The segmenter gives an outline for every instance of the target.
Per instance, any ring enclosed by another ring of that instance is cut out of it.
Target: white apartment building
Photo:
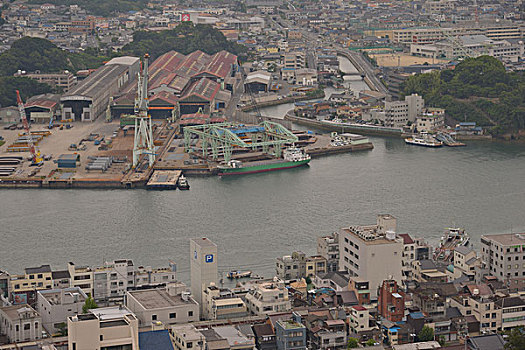
[[[199,304],[191,297],[189,292],[186,292],[186,285],[180,282],[169,284],[166,288],[150,289],[130,291],[126,292],[126,305],[136,316],[141,327],[149,326],[159,321],[166,325],[194,322],[199,320]]]
[[[339,232],[334,232],[330,235],[326,236],[318,237],[317,242],[317,254],[325,258],[327,262],[327,272],[333,272],[338,271],[339,257]]]
[[[42,318],[42,326],[49,334],[53,334],[59,331],[58,325],[67,322],[68,317],[83,313],[82,312],[82,308],[88,296],[78,287],[64,289],[44,290],[37,292],[37,308]]]
[[[245,298],[247,307],[249,312],[256,315],[266,315],[281,312],[287,312],[291,310],[291,302],[289,299],[288,292],[283,281],[276,278],[274,281],[260,281],[255,286],[255,288],[248,293]]]
[[[158,268],[144,267],[140,266],[135,272],[135,287],[138,288],[146,286],[153,286],[163,284],[171,283],[176,281],[176,265],[174,262],[170,262],[168,267]]]
[[[409,95],[411,96],[406,96],[404,101],[385,101],[385,126],[394,127],[402,127],[406,125],[409,121],[413,123],[416,121],[417,116],[421,114],[424,107],[424,99],[416,94]]]
[[[38,312],[30,306],[26,304],[21,305],[15,305],[0,308],[0,334],[5,335],[9,343],[13,343],[34,341],[42,338],[42,319]]]
[[[503,298],[497,301],[496,306],[501,309],[502,324],[501,324],[502,330],[508,330],[516,327],[525,325],[525,299],[522,297],[515,296],[513,297]]]
[[[481,250],[482,268],[488,270],[488,272],[502,281],[506,281],[511,278],[521,278],[525,277],[525,233],[515,234],[507,234],[482,235],[481,240]]]
[[[364,332],[368,331],[374,328],[370,326],[370,314],[368,309],[360,305],[356,305],[351,307],[350,313],[348,315],[348,323],[351,331],[355,333]]]
[[[352,277],[357,276],[370,282],[371,300],[377,299],[377,289],[385,279],[394,279],[400,284],[402,280],[402,267],[403,239],[396,235],[395,231],[397,226],[396,222],[396,218],[389,214],[382,214],[378,216],[376,225],[356,226],[341,229],[339,239],[339,248],[340,254],[339,269],[347,273]]]
[[[92,310],[87,314],[83,314],[69,317],[67,321],[68,327],[68,350],[110,349],[139,350],[138,321],[134,314],[126,307],[115,307],[101,308]]]
[[[443,128],[445,124],[445,119],[444,115],[424,114],[417,117],[415,126],[416,126],[418,132],[431,132]]]
[[[133,288],[135,285],[135,266],[131,260],[123,259],[110,262],[106,262],[103,266],[95,268],[93,272],[94,284],[93,296],[96,301],[101,303],[121,299],[129,288]]]

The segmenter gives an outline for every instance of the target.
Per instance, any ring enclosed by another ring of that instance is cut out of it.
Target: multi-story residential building
[[[202,350],[206,349],[206,339],[204,335],[199,331],[191,324],[182,324],[180,325],[174,325],[170,327],[170,332],[173,343],[176,350],[185,350],[189,349],[194,350]]]
[[[324,320],[316,320],[315,324],[307,327],[307,334],[312,348],[317,349],[347,349],[347,340],[346,325],[344,320],[338,319],[334,320],[330,319]]]
[[[370,292],[369,281],[364,280],[358,277],[353,277],[349,280],[348,287],[348,291],[353,291],[357,297],[359,305],[363,305],[370,304]]]
[[[138,321],[134,314],[128,309],[122,306],[94,309],[87,314],[76,315],[68,317],[67,323],[68,327],[68,350],[99,349],[116,349],[139,350]]]
[[[318,274],[323,274],[327,272],[327,261],[322,255],[306,257],[305,253],[301,252],[293,252],[291,256],[285,256],[276,259],[276,276],[284,280],[294,280],[309,277],[314,277]]]
[[[277,348],[275,331],[271,324],[267,323],[263,323],[261,324],[257,324],[253,325],[253,331],[255,336],[256,344],[257,349],[262,350],[273,350]]]
[[[93,271],[90,267],[86,266],[77,266],[72,262],[68,262],[68,271],[71,278],[71,287],[78,287],[82,289],[88,296],[93,296]]]
[[[34,341],[42,338],[42,319],[38,312],[27,304],[2,307],[0,307],[0,334],[5,335],[9,343],[14,343]]]
[[[348,321],[349,327],[352,333],[358,334],[361,332],[366,332],[376,328],[376,326],[372,326],[370,320],[370,314],[368,309],[360,305],[352,306],[348,315]]]
[[[186,285],[180,282],[170,284],[165,288],[138,290],[130,291],[126,292],[126,305],[136,316],[141,327],[150,325],[159,321],[165,324],[177,324],[199,321],[199,305],[191,296],[189,292],[186,292]]]
[[[245,298],[248,310],[251,314],[260,315],[266,315],[279,312],[291,311],[291,302],[289,299],[288,292],[283,281],[278,279],[273,281],[259,281],[253,290],[249,291]]]
[[[474,279],[475,275],[476,268],[481,267],[481,259],[477,257],[477,253],[470,247],[461,246],[454,249],[454,277],[460,277],[462,274],[469,277],[472,281]]]
[[[247,309],[245,303],[241,298],[237,297],[228,289],[221,289],[211,284],[203,293],[203,303],[205,304],[203,308],[203,318],[212,320],[221,319],[229,319],[247,316]]]
[[[280,350],[306,350],[306,327],[302,324],[294,320],[278,320],[275,324],[275,329],[277,349]]]
[[[415,125],[418,132],[430,132],[435,131],[444,127],[445,123],[445,119],[444,115],[424,114],[417,117]]]
[[[101,303],[111,301],[121,300],[124,296],[127,290],[132,289],[135,285],[135,266],[131,260],[124,259],[122,260],[116,260],[111,263],[107,262],[102,267],[96,267],[93,272],[94,285],[93,286],[93,296],[96,301]]]
[[[31,291],[43,289],[48,289],[52,288],[52,274],[50,265],[43,265],[39,267],[29,268],[25,269],[25,275],[11,275],[11,291],[14,293]]]
[[[508,330],[516,327],[525,325],[525,300],[523,297],[515,296],[514,297],[502,298],[495,303],[496,307],[501,310],[501,330]]]
[[[48,333],[53,334],[59,331],[61,324],[66,324],[68,317],[83,313],[82,312],[82,308],[88,296],[78,287],[72,287],[74,288],[61,289],[43,290],[37,292],[37,309],[42,317],[42,326]]]
[[[378,312],[383,318],[388,320],[392,322],[399,322],[403,320],[405,309],[405,294],[401,290],[395,280],[384,280],[379,293],[378,304]]]
[[[416,121],[417,116],[421,114],[424,107],[424,101],[422,97],[415,94],[409,95],[411,96],[406,96],[404,101],[385,101],[385,125],[392,127],[401,127],[406,126],[408,122],[412,123]]]
[[[69,271],[65,270],[60,270],[62,271],[52,271],[52,275],[53,289],[60,289],[69,288],[71,285],[71,276],[69,275]]]
[[[480,287],[474,285],[469,288],[470,289],[469,293],[460,293],[451,297],[450,301],[450,305],[459,309],[464,316],[473,315],[479,323],[480,332],[495,332],[502,329],[502,309],[497,307],[497,298],[494,297],[491,292],[487,293],[483,291],[480,292]]]
[[[339,270],[339,232],[334,232],[330,235],[318,237],[317,242],[317,254],[325,258],[327,262],[327,272],[335,272]]]
[[[377,298],[377,289],[385,279],[394,279],[400,283],[402,279],[401,271],[402,267],[403,239],[397,236],[395,232],[396,228],[396,218],[388,214],[378,215],[377,225],[357,226],[353,226],[341,229],[340,233],[339,242],[340,259],[339,264],[340,270],[347,272],[352,277],[357,276],[364,280],[369,281],[370,292],[372,301]]]
[[[143,267],[139,266],[135,272],[135,287],[138,288],[149,286],[164,285],[176,281],[176,266],[175,262],[170,261],[169,266],[160,268]]]
[[[283,58],[283,67],[286,68],[300,69],[306,67],[306,63],[305,54],[306,53],[298,51],[294,51],[292,52],[288,52],[284,53]]]
[[[481,250],[482,268],[487,269],[490,274],[502,281],[506,281],[512,278],[520,278],[525,276],[525,233],[519,234],[506,234],[484,235],[481,238]]]

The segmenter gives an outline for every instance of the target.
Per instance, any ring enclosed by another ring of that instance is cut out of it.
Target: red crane
[[[43,159],[41,157],[39,152],[35,148],[30,131],[29,124],[26,116],[24,104],[20,96],[19,90],[16,90],[19,113],[23,123],[27,138],[27,143],[31,154],[32,160],[32,165],[40,165],[43,163]]]

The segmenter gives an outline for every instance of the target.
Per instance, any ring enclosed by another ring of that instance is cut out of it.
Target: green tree
[[[58,334],[61,336],[67,336],[68,334],[67,324],[64,322],[62,322],[58,324],[57,323],[56,327],[58,330]]]
[[[367,347],[368,346],[374,346],[376,342],[375,341],[374,339],[370,339],[365,343]]]
[[[431,341],[434,340],[434,330],[431,328],[425,325],[419,333],[417,337],[419,341],[423,342],[427,341]]]
[[[310,285],[312,282],[311,278],[309,277],[311,276],[307,276],[305,279],[305,283],[306,281],[307,285]]]
[[[8,76],[6,77],[0,77],[0,107],[3,107],[12,105],[16,105],[16,90],[20,91],[22,99],[25,101],[30,97],[36,95],[53,92],[53,89],[48,85],[26,77],[18,77]]]
[[[98,308],[98,306],[94,300],[90,295],[86,300],[82,308],[82,310],[83,314],[89,313],[88,312],[88,310]]]
[[[515,327],[509,332],[507,342],[505,345],[505,349],[508,350],[524,350],[525,348],[525,328],[523,327]]]
[[[359,347],[358,346],[358,340],[355,338],[352,337],[348,338],[347,348],[350,349]]]

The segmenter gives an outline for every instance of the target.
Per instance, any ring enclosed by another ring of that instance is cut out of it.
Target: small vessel
[[[272,171],[293,168],[308,164],[312,158],[301,149],[293,146],[286,148],[283,152],[283,159],[274,159],[244,163],[238,160],[230,160],[227,164],[218,166],[219,171],[219,175],[223,176],[226,175],[235,175],[256,173]]]
[[[189,184],[184,176],[185,175],[181,175],[178,180],[178,188],[181,190],[189,190],[190,187]]]
[[[435,250],[434,255],[434,260],[439,261],[443,261],[453,263],[454,252],[455,248],[462,246],[469,247],[470,245],[470,238],[464,229],[458,228],[447,228],[444,236],[442,236],[439,247]]]
[[[405,141],[408,144],[427,147],[439,147],[444,146],[442,142],[437,140],[431,135],[427,133],[420,133],[419,135],[415,135],[411,137],[406,138]]]
[[[251,276],[252,272],[250,271],[243,271],[245,272],[237,271],[231,271],[227,273],[227,278],[231,279],[248,278]]]

